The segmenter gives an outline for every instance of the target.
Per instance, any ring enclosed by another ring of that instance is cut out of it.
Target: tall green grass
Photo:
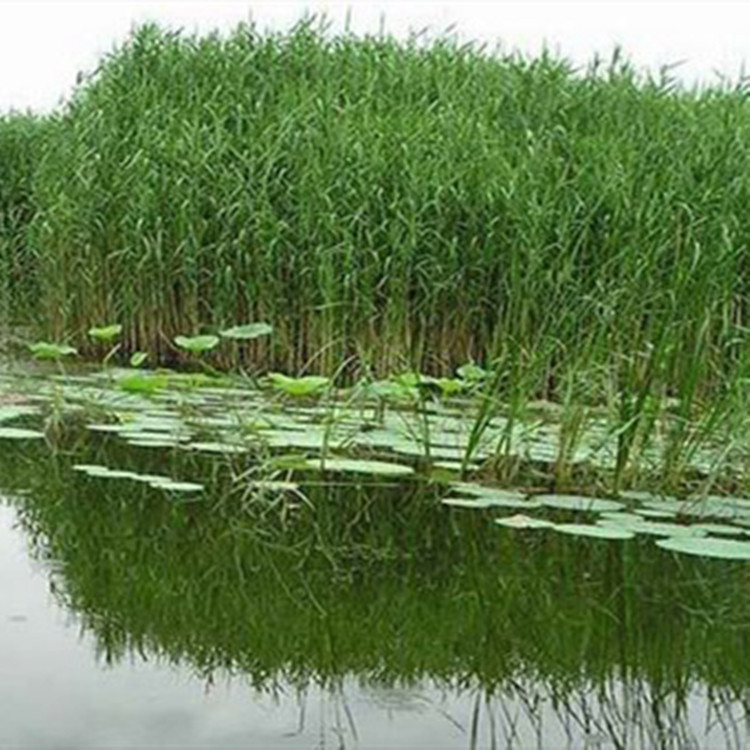
[[[331,36],[308,21],[285,35],[262,34],[245,25],[227,36],[194,37],[142,26],[81,85],[48,134],[35,176],[29,245],[39,277],[41,313],[58,335],[79,334],[92,324],[119,320],[126,328],[126,346],[165,353],[173,336],[257,319],[272,322],[276,335],[247,349],[258,367],[331,372],[348,360],[362,371],[391,372],[404,366],[440,373],[470,359],[495,361],[497,393],[520,403],[542,395],[571,403],[608,403],[620,423],[620,474],[648,437],[667,404],[676,411],[672,440],[675,465],[697,438],[696,415],[709,413],[715,422],[744,410],[748,357],[748,241],[750,237],[750,106],[745,88],[680,89],[669,78],[640,78],[623,59],[581,70],[548,55],[533,59],[496,55],[444,38],[428,45],[379,37]]]
[[[35,212],[34,179],[37,164],[42,154],[45,134],[49,121],[26,114],[12,113],[0,117],[0,327],[11,322],[26,322],[33,316],[36,297],[37,265],[32,255],[27,239],[29,225]]]

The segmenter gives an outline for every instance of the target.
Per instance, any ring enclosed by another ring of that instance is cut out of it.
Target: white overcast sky
[[[681,63],[673,73],[688,84],[717,82],[719,75],[736,81],[750,55],[750,2],[667,2],[591,0],[584,2],[528,0],[524,2],[497,0],[493,2],[324,2],[291,0],[271,2],[177,0],[167,1],[93,0],[73,2],[62,0],[0,0],[0,109],[48,111],[68,95],[78,72],[94,69],[99,56],[124,39],[134,24],[154,19],[166,26],[202,31],[230,28],[240,21],[252,18],[261,29],[286,29],[306,12],[326,15],[335,25],[343,26],[348,10],[355,33],[377,32],[384,18],[385,30],[400,38],[426,26],[436,34],[452,25],[461,39],[501,44],[502,49],[536,53],[545,45],[579,64],[589,61],[596,52],[607,57],[618,44],[638,67],[656,70],[664,64]]]

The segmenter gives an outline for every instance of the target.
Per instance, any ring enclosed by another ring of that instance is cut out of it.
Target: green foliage
[[[41,341],[29,344],[28,347],[35,359],[43,360],[58,360],[66,356],[76,355],[78,350],[68,345]]]
[[[214,349],[219,343],[219,338],[214,335],[202,335],[193,337],[177,336],[174,340],[175,344],[180,348],[193,353],[198,353]]]
[[[459,375],[433,383],[448,395],[467,385],[485,387],[488,420],[501,399],[520,417],[529,400],[543,398],[572,406],[564,423],[565,454],[574,453],[590,405],[605,406],[617,421],[616,485],[625,487],[644,459],[664,412],[671,414],[665,473],[677,478],[708,435],[749,413],[745,383],[750,374],[750,285],[747,258],[750,233],[750,121],[746,91],[724,87],[683,90],[667,78],[641,78],[621,58],[577,72],[563,59],[495,55],[445,39],[399,43],[390,38],[330,37],[307,21],[284,35],[262,34],[249,25],[223,36],[196,37],[144,25],[100,64],[61,113],[45,121],[15,116],[0,121],[0,293],[19,310],[31,299],[57,339],[86,331],[93,319],[127,322],[123,351],[148,350],[156,360],[181,330],[213,330],[244,343],[214,353],[216,364],[252,363],[254,371],[334,373],[347,362],[378,378],[403,369],[439,376]],[[235,319],[271,322],[222,328]]]
[[[74,330],[95,314],[132,322],[136,346],[158,352],[164,335],[244,317],[273,321],[278,348],[257,341],[248,355],[262,367],[298,371],[315,352],[315,367],[328,374],[350,355],[364,355],[381,373],[406,360],[423,369],[441,369],[492,354],[506,370],[515,356],[530,373],[528,389],[556,388],[567,372],[583,370],[604,389],[612,378],[635,398],[625,410],[643,411],[638,395],[668,383],[687,393],[710,387],[739,364],[747,295],[743,256],[750,234],[747,206],[750,193],[750,119],[742,92],[726,90],[679,91],[668,81],[639,79],[625,62],[576,74],[563,59],[498,57],[442,39],[427,47],[381,38],[328,37],[306,22],[287,35],[264,35],[246,25],[227,36],[192,37],[143,26],[81,86],[60,121],[38,175],[33,245],[45,283],[43,303],[47,316]]]
[[[219,332],[220,337],[237,340],[250,340],[270,335],[273,331],[273,327],[266,323],[250,323],[252,324],[239,325]]]
[[[98,327],[93,327],[88,330],[88,336],[98,342],[109,343],[121,335],[122,331],[122,325],[118,324],[113,324],[108,326]]]
[[[20,114],[0,115],[0,316],[5,322],[12,321],[25,322],[36,317],[38,311],[35,306],[38,301],[38,265],[27,240],[29,223],[35,213],[34,178],[35,170],[44,148],[44,140],[53,121]]]
[[[330,378],[319,376],[308,376],[295,378],[284,375],[280,373],[273,372],[268,375],[269,382],[276,388],[286,394],[291,396],[300,397],[310,396],[318,394],[330,387],[331,383]]]
[[[132,354],[129,361],[131,367],[136,368],[140,367],[145,363],[148,358],[148,354],[145,352],[137,351]]]

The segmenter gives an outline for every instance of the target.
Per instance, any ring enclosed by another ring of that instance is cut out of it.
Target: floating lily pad
[[[0,439],[10,439],[14,440],[33,439],[37,439],[44,438],[44,433],[40,431],[31,429],[7,427],[0,427]]]
[[[180,441],[176,438],[169,438],[165,436],[158,436],[150,438],[147,438],[143,436],[134,436],[126,439],[127,444],[134,447],[159,448],[175,448],[180,446]]]
[[[35,358],[41,360],[54,360],[59,359],[65,356],[77,355],[77,350],[73,347],[68,345],[46,342],[36,342],[28,345],[30,351]]]
[[[559,524],[554,527],[556,531],[570,535],[613,540],[623,540],[632,539],[635,535],[633,531],[627,528],[617,525],[605,526],[586,524]]]
[[[414,473],[413,468],[399,464],[374,460],[340,458],[336,457],[331,457],[324,460],[318,458],[305,460],[304,467],[311,470],[350,473],[359,473],[386,476],[406,476]]]
[[[193,353],[198,353],[210,350],[216,347],[219,343],[219,337],[214,335],[202,335],[193,337],[177,336],[174,340],[175,344],[180,348]]]
[[[484,485],[467,482],[455,482],[451,484],[452,489],[460,493],[482,498],[494,498],[516,500],[522,500],[527,506],[536,501],[536,505],[542,505],[538,501],[533,499],[526,493],[515,490],[489,487]]]
[[[110,479],[133,479],[137,477],[137,474],[126,470],[112,469],[108,467],[100,465],[78,464],[72,466],[74,470],[82,472],[91,477]]]
[[[271,383],[274,387],[289,395],[299,397],[315,395],[320,393],[330,386],[330,378],[320,376],[308,376],[296,378],[287,376],[280,373],[271,372],[268,376]]]
[[[637,514],[621,511],[616,511],[612,512],[608,511],[601,514],[601,520],[610,522],[614,524],[626,525],[636,523],[644,523],[645,519]]]
[[[160,479],[149,482],[150,486],[154,488],[172,492],[198,492],[204,490],[203,485],[197,483],[176,481],[177,480],[158,478]]]
[[[625,508],[624,504],[614,500],[574,495],[558,495],[549,494],[545,495],[538,495],[535,499],[543,505],[547,507],[562,510],[579,511],[598,512],[617,511]]]
[[[703,537],[705,538],[669,538],[657,541],[657,546],[670,551],[702,557],[738,560],[750,560],[750,542]]]
[[[237,340],[250,340],[269,335],[273,332],[272,326],[266,323],[261,322],[235,326],[219,332],[220,337]]]
[[[119,336],[122,331],[122,325],[118,324],[114,324],[106,326],[98,327],[93,327],[88,330],[88,335],[96,341],[105,342],[110,342]]]
[[[652,500],[646,500],[642,501],[642,507],[644,508],[667,512],[678,513],[682,513],[685,508],[685,503],[682,501],[672,497],[665,497]]]
[[[727,524],[711,523],[702,523],[698,524],[694,524],[692,528],[697,529],[709,535],[722,536],[741,536],[750,534],[750,531],[747,529]]]
[[[539,506],[521,495],[513,496],[510,492],[507,496],[503,496],[499,493],[495,495],[477,496],[470,498],[449,497],[442,500],[442,503],[458,507],[475,508],[505,507],[506,508],[521,508],[532,509]]]
[[[195,451],[218,454],[239,454],[248,452],[247,447],[233,443],[207,442],[194,442],[186,445],[186,449]]]
[[[21,416],[25,416],[35,414],[39,411],[37,407],[28,405],[13,405],[0,407],[0,422],[6,422],[11,421]]]
[[[494,519],[494,523],[508,528],[517,529],[546,529],[555,528],[555,524],[549,521],[538,519],[521,514]]]
[[[118,386],[127,392],[151,394],[169,387],[169,379],[167,375],[159,374],[137,373],[123,377],[118,380]]]
[[[622,523],[613,522],[605,518],[598,521],[598,525],[609,528],[613,527],[626,528],[637,534],[666,537],[687,536],[691,537],[696,536],[705,536],[706,532],[702,530],[699,526],[686,525],[673,523],[649,521],[645,519],[636,522]]]

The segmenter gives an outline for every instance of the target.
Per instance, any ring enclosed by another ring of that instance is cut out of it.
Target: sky
[[[392,2],[326,2],[286,0],[271,2],[176,0],[158,2],[123,0],[94,0],[71,2],[64,0],[0,0],[0,113],[11,110],[45,112],[59,106],[70,93],[79,72],[93,70],[99,58],[125,39],[133,25],[153,19],[168,27],[202,32],[229,29],[239,22],[253,20],[262,29],[285,30],[306,14],[326,15],[334,29],[344,27],[348,15],[350,27],[356,34],[377,33],[381,28],[399,39],[426,28],[434,37],[450,29],[460,40],[481,42],[503,50],[535,54],[545,47],[583,66],[596,55],[608,58],[618,45],[638,69],[657,72],[663,65],[675,65],[670,73],[687,85],[716,83],[721,80],[737,81],[750,57],[750,2],[681,2],[594,0],[583,2],[541,0],[478,2],[429,2],[425,0]]]

